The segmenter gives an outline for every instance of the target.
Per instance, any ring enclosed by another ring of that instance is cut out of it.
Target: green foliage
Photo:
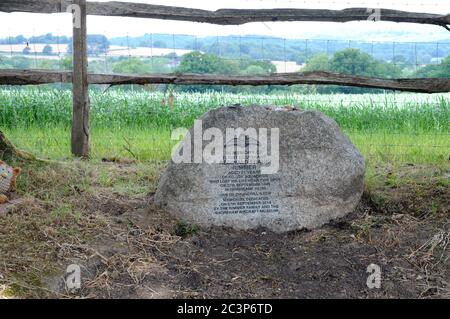
[[[167,48],[167,44],[164,41],[160,40],[156,40],[153,44],[154,47],[157,48]]]
[[[186,49],[199,51],[229,59],[280,60],[295,61],[300,64],[306,63],[314,54],[325,53],[331,55],[350,46],[363,52],[371,54],[374,52],[378,59],[389,63],[393,58],[392,54],[395,50],[394,63],[401,66],[431,63],[431,59],[438,57],[446,57],[449,53],[448,44],[443,41],[437,48],[436,43],[428,42],[419,43],[415,48],[409,43],[375,42],[351,42],[344,40],[338,40],[328,41],[320,39],[285,39],[268,36],[225,36],[221,37],[213,36],[198,38],[194,36],[165,34],[145,34],[144,36],[134,37],[122,37],[107,39],[109,44],[134,48],[139,46],[161,48]],[[33,43],[58,44],[68,44],[71,48],[71,37],[55,36],[51,34],[35,36],[28,39],[22,35],[0,39],[0,44],[24,44],[28,42]],[[92,47],[91,54],[101,54],[105,48]],[[90,36],[93,42],[103,43],[105,39],[100,39],[101,35]]]
[[[214,74],[235,74],[238,70],[237,65],[233,65],[214,55],[206,54],[196,51],[183,55],[183,58],[176,72],[185,73]]]
[[[218,92],[196,93],[174,93],[174,104],[170,108],[161,101],[167,98],[163,92],[148,92],[143,88],[132,92],[117,88],[112,88],[106,92],[91,90],[91,114],[90,118],[92,127],[148,127],[159,128],[190,127],[194,120],[209,110],[225,105],[240,103],[244,105],[259,104],[272,104],[281,106],[294,105],[304,109],[313,109],[321,111],[336,120],[342,128],[352,130],[376,130],[383,129],[396,132],[409,130],[429,132],[448,132],[450,113],[450,94],[429,95],[401,93],[393,94],[367,94],[355,95],[333,94],[329,95],[279,94],[234,94]],[[72,95],[70,90],[61,90],[37,88],[26,88],[22,89],[0,89],[0,127],[55,126],[70,127],[72,119]]]
[[[118,62],[114,65],[113,70],[114,73],[122,73],[137,74],[141,74],[150,73],[151,71],[151,66],[147,64],[143,61],[140,59],[135,57],[131,57],[131,58]]]
[[[397,77],[401,74],[401,70],[397,67],[391,64],[381,61],[376,60],[372,56],[357,49],[348,49],[336,52],[330,62],[330,70],[341,73],[363,76],[388,78]]]
[[[62,69],[67,70],[72,70],[73,68],[73,58],[70,56],[68,56],[61,59],[61,65]]]
[[[374,76],[376,72],[376,62],[370,55],[355,49],[349,49],[337,52],[330,61],[330,69],[337,72],[341,73],[345,73],[353,75],[368,76]]]
[[[47,44],[43,49],[42,53],[45,55],[52,55],[53,51],[53,50],[52,46],[51,46]]]
[[[96,55],[105,54],[108,50],[110,46],[109,40],[106,36],[97,34],[92,34],[94,35],[87,35],[87,48],[88,54],[92,55]],[[68,46],[68,53],[72,53],[73,51],[73,43],[69,41]]]
[[[0,39],[0,44],[23,44],[28,42],[31,43],[35,43],[54,44],[58,43],[62,44],[66,44],[71,42],[71,38],[66,36],[55,36],[51,33],[47,33],[47,34],[37,36],[33,36],[27,40],[23,35],[19,35],[19,36],[2,39]]]
[[[374,59],[372,56],[357,49],[347,49],[336,52],[330,59],[326,54],[319,54],[315,55],[307,61],[304,71],[330,71],[347,74],[372,77],[393,78],[401,76],[401,70],[398,66],[385,62]]]
[[[177,68],[177,72],[184,73],[213,74],[233,75],[242,74],[270,74],[276,72],[276,67],[269,61],[260,60],[256,61],[248,59],[234,60],[224,59],[214,55],[206,54],[196,51],[194,51],[183,56],[179,67]]]
[[[433,78],[449,78],[450,76],[450,56],[447,57],[447,58],[443,60],[440,64],[436,65],[429,65],[422,68],[418,70],[415,74],[416,77]]]
[[[180,127],[189,128],[197,118],[209,110],[217,107],[239,103],[246,105],[257,104],[262,105],[271,104],[280,106],[293,105],[305,110],[312,109],[321,111],[336,121],[366,157],[367,161],[373,164],[374,159],[403,161],[405,163],[443,163],[448,165],[448,137],[450,110],[450,95],[402,94],[351,95],[337,94],[326,95],[282,94],[234,94],[217,92],[199,93],[174,93],[174,103],[171,108],[161,102],[166,97],[160,92],[148,92],[144,90],[126,91],[116,88],[112,88],[104,93],[94,90],[90,91],[91,105],[91,130],[92,156],[96,159],[118,157],[130,157],[142,160],[168,160],[175,142],[171,138],[171,130]],[[72,96],[70,90],[49,90],[41,88],[6,89],[0,90],[0,128],[13,143],[22,149],[42,157],[61,159],[70,157],[70,137],[72,117]],[[129,148],[134,155],[130,155]]]
[[[180,73],[214,74],[229,75],[264,75],[271,74],[276,72],[276,67],[269,61],[259,60],[261,61],[256,61],[248,59],[234,60],[224,59],[217,56],[194,51],[183,56],[180,64],[176,71]],[[238,92],[246,89],[244,88],[218,87],[203,85],[196,85],[194,86],[185,86],[179,89],[182,91],[193,91],[202,92],[219,90],[224,91]],[[265,88],[254,89],[253,91],[264,90]]]
[[[31,61],[29,58],[21,57],[16,57],[12,58],[5,56],[0,55],[0,68],[7,69],[26,69],[30,67],[31,65]]]
[[[329,71],[330,69],[329,60],[330,60],[327,54],[322,53],[320,54],[315,55],[308,60],[307,61],[305,67],[301,70],[304,71]]]
[[[194,224],[189,224],[183,221],[181,221],[177,223],[174,230],[175,235],[182,237],[188,237],[188,236],[197,234],[200,229],[200,227],[198,225]]]
[[[15,37],[9,37],[1,39],[0,40],[0,44],[13,44],[11,45],[18,44],[23,44],[27,42],[26,38],[22,35],[19,35]]]
[[[298,64],[303,64],[307,62],[311,57],[315,55],[315,54],[312,50],[308,49],[300,49],[298,52],[298,54],[295,60]]]
[[[248,75],[267,75],[276,73],[276,66],[269,61],[265,60],[256,60],[258,61],[248,59],[244,59],[239,61],[239,74]]]
[[[401,77],[402,71],[399,67],[393,64],[377,60],[370,55],[358,49],[345,49],[337,52],[330,58],[325,54],[317,54],[307,61],[303,71],[329,71],[360,76],[387,78],[394,78]],[[367,89],[344,87],[331,87],[327,86],[318,88],[318,92],[327,93],[335,92],[350,93],[359,93],[370,92],[371,90]]]
[[[56,69],[58,65],[58,61],[52,60],[42,59],[38,61],[37,67],[40,69],[47,69],[49,70]]]

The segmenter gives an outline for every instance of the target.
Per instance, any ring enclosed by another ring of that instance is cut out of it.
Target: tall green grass
[[[170,132],[175,127],[190,127],[194,120],[210,109],[238,103],[245,105],[256,104],[269,104],[281,106],[296,106],[302,109],[313,109],[321,111],[334,119],[362,152],[368,162],[375,164],[382,161],[417,163],[447,163],[450,150],[450,94],[427,95],[417,94],[342,95],[338,94],[330,95],[276,94],[268,95],[216,93],[176,93],[173,106],[162,102],[168,98],[162,93],[156,92],[111,90],[104,93],[91,91],[91,116],[92,156],[97,158],[108,157],[130,157],[142,160],[165,160],[170,158],[171,150],[176,141],[170,141]],[[71,91],[65,90],[41,90],[35,89],[0,89],[0,128],[19,146],[40,156],[51,158],[70,158],[70,130],[72,111]]]
[[[392,134],[388,132],[347,132],[348,136],[365,157],[369,165],[376,165],[381,162],[386,163],[447,164],[450,152],[450,136],[446,134],[422,133],[398,133]],[[130,158],[144,161],[151,160],[170,160],[171,151],[176,142],[170,139],[171,130],[163,128],[141,128],[133,127],[111,128],[102,128],[96,127],[91,130],[91,156],[96,159],[117,157],[121,158]],[[23,149],[45,158],[56,159],[70,159],[70,128],[57,126],[53,127],[42,127],[32,126],[27,128],[7,128],[5,132],[13,142]]]
[[[302,109],[313,109],[321,111],[336,120],[343,129],[359,131],[363,130],[403,131],[448,132],[450,115],[450,94],[428,95],[417,94],[353,95],[334,94],[330,95],[277,94],[273,95],[249,95],[214,92],[208,93],[183,93],[175,94],[174,105],[169,105],[161,103],[166,98],[163,93],[122,91],[108,91],[104,93],[92,91],[90,95],[91,101],[91,127],[135,127],[170,128],[191,126],[194,120],[210,109],[240,103],[244,105],[257,104],[270,104],[282,106],[296,106]],[[72,109],[72,99],[71,92],[67,90],[9,89],[0,90],[0,127],[55,126],[69,127],[71,123]]]

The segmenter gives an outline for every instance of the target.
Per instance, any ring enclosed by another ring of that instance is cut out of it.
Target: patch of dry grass
[[[4,295],[24,297],[49,297],[54,293],[45,289],[44,280],[56,272],[61,272],[61,266],[58,262],[65,249],[95,241],[107,233],[111,233],[111,215],[123,204],[125,212],[132,198],[142,199],[155,188],[161,164],[113,165],[105,163],[94,163],[74,161],[63,163],[37,163],[25,165],[18,183],[18,193],[16,197],[20,198],[19,204],[15,205],[8,216],[0,218],[0,284]]]
[[[152,208],[151,198],[164,165],[160,162],[125,162],[116,160],[112,162],[94,162],[72,161],[61,163],[37,163],[24,165],[17,196],[21,201],[7,217],[0,218],[0,298],[23,297],[51,297],[70,298],[75,297],[48,282],[60,277],[71,262],[83,265],[84,280],[83,289],[77,296],[93,298],[127,296],[131,294],[147,297],[202,296],[207,293],[189,286],[192,282],[199,285],[204,281],[217,286],[223,284],[222,274],[215,274],[214,267],[225,273],[229,265],[237,263],[236,252],[223,251],[223,256],[213,247],[214,235],[223,235],[221,230],[199,230],[200,234],[187,234],[186,238],[178,236],[179,222]],[[334,229],[326,228],[304,234],[300,233],[290,235],[301,243],[299,247],[322,247],[341,240],[361,248],[372,247],[388,263],[400,264],[397,277],[410,276],[407,280],[420,287],[419,297],[449,297],[448,269],[449,261],[449,213],[448,170],[434,166],[405,166],[395,168],[379,167],[368,186],[360,211],[350,223],[348,229]],[[235,237],[244,248],[247,240],[255,243],[255,256],[266,255],[271,265],[283,261],[292,250],[280,251],[253,238],[254,232],[241,232]],[[239,269],[234,269],[230,278],[247,278]],[[251,262],[243,255],[239,255],[245,264]],[[242,250],[249,255],[254,252],[247,247]],[[282,279],[278,278],[279,285],[283,285]],[[195,237],[202,238],[197,244]],[[239,280],[231,283],[238,286]],[[316,256],[321,260],[325,256]]]

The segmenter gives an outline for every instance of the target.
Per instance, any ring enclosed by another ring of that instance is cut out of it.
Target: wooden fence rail
[[[88,84],[106,84],[115,85],[136,84],[140,85],[151,84],[203,85],[250,85],[254,86],[265,85],[288,85],[303,84],[336,85],[371,88],[427,93],[441,93],[450,92],[450,78],[419,78],[389,79],[355,76],[330,72],[319,71],[315,72],[295,73],[285,73],[269,75],[251,76],[232,76],[204,74],[155,74],[145,75],[111,74],[88,74]],[[72,71],[20,70],[0,70],[0,85],[34,85],[56,83],[72,83]]]
[[[215,11],[137,3],[115,2],[86,2],[86,0],[1,0],[0,5],[0,12],[58,13],[70,11],[76,12],[73,36],[73,72],[67,71],[19,70],[0,70],[0,85],[23,85],[57,83],[73,83],[72,154],[86,158],[89,154],[89,108],[88,84],[108,84],[112,85],[127,84],[181,84],[244,85],[274,85],[319,84],[338,85],[430,93],[450,92],[450,79],[390,79],[372,78],[325,72],[315,72],[280,74],[265,76],[234,76],[191,74],[155,74],[149,75],[87,74],[87,39],[86,16],[91,15],[162,19],[216,24],[221,25],[239,25],[252,22],[308,21],[329,22],[342,22],[366,20],[400,22],[436,25],[450,30],[450,15],[412,12],[384,9],[353,8],[340,10],[304,9],[222,9]]]
[[[387,9],[380,9],[354,8],[339,10],[309,9],[295,9],[291,8],[281,9],[221,9],[214,11],[168,6],[110,1],[112,2],[87,2],[87,15],[110,16],[162,19],[208,23],[222,25],[239,25],[251,22],[311,21],[328,22],[340,22],[357,21],[373,19],[380,19],[384,21],[439,25],[449,29],[450,21],[450,15],[410,12]],[[60,13],[66,12],[66,8],[74,2],[67,0],[2,0],[0,4],[0,12]],[[378,16],[374,16],[374,11]]]

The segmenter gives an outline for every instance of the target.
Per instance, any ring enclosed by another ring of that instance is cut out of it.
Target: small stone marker
[[[249,229],[263,227],[279,232],[305,228],[317,228],[330,221],[344,216],[355,209],[363,193],[364,160],[360,153],[342,132],[334,121],[319,112],[281,109],[270,106],[232,106],[209,111],[192,128],[179,146],[159,183],[155,198],[155,205],[184,220],[203,226],[229,226],[239,229]]]

